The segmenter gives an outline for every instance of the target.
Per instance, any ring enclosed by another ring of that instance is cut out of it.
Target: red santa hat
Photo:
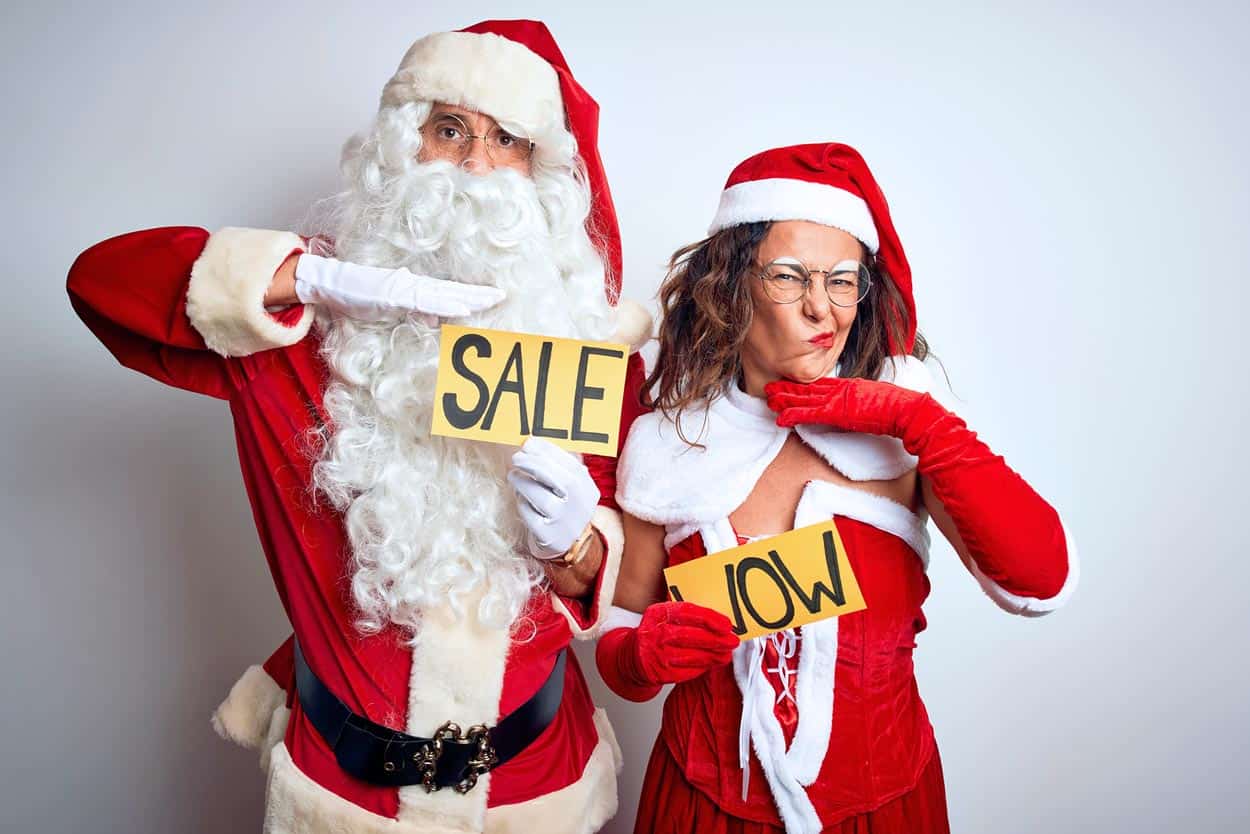
[[[837,143],[817,143],[776,148],[754,155],[737,166],[729,176],[708,234],[748,222],[805,220],[841,229],[857,238],[876,258],[900,291],[909,323],[904,345],[890,345],[894,352],[910,353],[915,342],[916,315],[910,267],[890,216],[887,201],[862,156],[850,146]]]
[[[620,290],[622,255],[619,227],[598,147],[599,104],[576,82],[562,53],[544,23],[527,20],[494,20],[481,22],[460,31],[431,34],[413,43],[384,89],[381,105],[395,106],[414,101],[441,101],[481,112],[529,137],[542,149],[544,139],[557,127],[571,131],[587,173],[592,203],[587,223],[588,234],[606,258],[605,292],[615,304]]]

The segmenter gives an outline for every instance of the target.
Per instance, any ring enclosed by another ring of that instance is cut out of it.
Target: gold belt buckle
[[[460,728],[454,722],[446,722],[436,730],[430,741],[413,754],[413,758],[422,776],[422,784],[427,793],[438,791],[440,787],[436,781],[437,765],[443,751],[444,742],[458,740],[461,736]]]
[[[460,793],[466,793],[475,786],[479,777],[489,771],[498,761],[498,754],[490,744],[488,727],[482,724],[471,726],[463,739],[478,745],[474,756],[469,760],[466,774],[454,788]]]
[[[436,781],[437,767],[446,742],[468,742],[476,745],[476,751],[467,766],[467,774],[454,786],[457,793],[467,793],[476,785],[478,778],[498,763],[498,756],[489,739],[489,729],[484,725],[474,725],[465,733],[455,722],[445,722],[436,731],[430,741],[413,754],[413,760],[421,773],[423,786],[427,793],[437,792],[440,788]]]

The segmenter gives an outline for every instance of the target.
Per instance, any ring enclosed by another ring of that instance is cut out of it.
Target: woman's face
[[[765,265],[780,259],[795,259],[809,270],[827,270],[844,260],[863,261],[865,249],[857,239],[842,230],[807,221],[774,222],[760,246],[756,262],[749,275],[753,314],[741,353],[745,390],[755,396],[763,396],[764,384],[782,378],[803,382],[810,382],[828,375],[838,363],[856,315],[856,307],[838,307],[831,302],[825,288],[825,274],[811,274],[811,285],[798,301],[779,303],[770,298],[759,275]]]

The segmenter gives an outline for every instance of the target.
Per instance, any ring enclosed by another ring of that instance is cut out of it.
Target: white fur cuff
[[[967,566],[986,594],[1001,608],[1009,613],[1027,617],[1036,617],[1045,615],[1063,606],[1073,594],[1079,582],[1079,558],[1077,550],[1068,531],[1064,525],[1065,542],[1068,567],[1068,572],[1062,587],[1057,594],[1047,599],[1019,596],[1004,589],[982,572],[974,561],[968,560]]]
[[[619,574],[624,539],[622,518],[620,512],[599,504],[592,515],[591,523],[604,539],[606,550],[601,568],[601,576],[591,604],[591,614],[595,619],[584,627],[567,608],[563,599],[552,592],[552,602],[555,607],[566,619],[574,636],[579,639],[592,639],[598,636],[611,607]]]
[[[635,629],[641,624],[642,614],[613,605],[603,619],[601,626],[601,633],[606,633],[619,628],[628,628]]]
[[[233,686],[226,698],[212,715],[211,721],[214,729],[220,737],[249,749],[261,749],[268,736],[274,713],[285,705],[286,693],[261,666],[251,665]]]
[[[193,265],[187,297],[187,313],[192,323],[210,349],[224,356],[244,356],[270,349],[291,346],[305,337],[314,319],[313,309],[305,306],[298,322],[290,327],[275,320],[264,308],[264,297],[278,268],[291,252],[305,248],[301,239],[294,233],[226,227],[211,235],[202,253]]]

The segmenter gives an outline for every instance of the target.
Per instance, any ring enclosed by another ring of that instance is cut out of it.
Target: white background
[[[165,388],[120,368],[71,313],[62,282],[77,252],[114,233],[166,224],[293,226],[312,200],[336,190],[339,143],[369,121],[382,85],[413,38],[490,17],[541,17],[550,24],[577,75],[603,106],[602,147],[624,229],[627,296],[650,301],[672,249],[701,236],[728,170],[745,155],[776,144],[838,139],[860,147],[882,183],[913,265],[921,326],[946,366],[970,422],[1061,511],[1083,554],[1083,585],[1068,608],[1044,620],[1013,620],[985,599],[945,545],[935,548],[918,674],[943,754],[955,832],[1234,832],[1250,818],[1245,519],[1247,188],[1247,6],[1237,3],[1009,4],[686,4],[668,2],[597,11],[582,3],[334,3],[289,2],[6,4],[3,14],[3,191],[2,468],[0,828],[17,832],[220,832],[258,829],[264,782],[253,755],[215,739],[206,719],[235,678],[288,634],[251,524],[225,405]],[[660,704],[626,705],[592,682],[625,744],[622,809],[608,831],[628,832]]]

